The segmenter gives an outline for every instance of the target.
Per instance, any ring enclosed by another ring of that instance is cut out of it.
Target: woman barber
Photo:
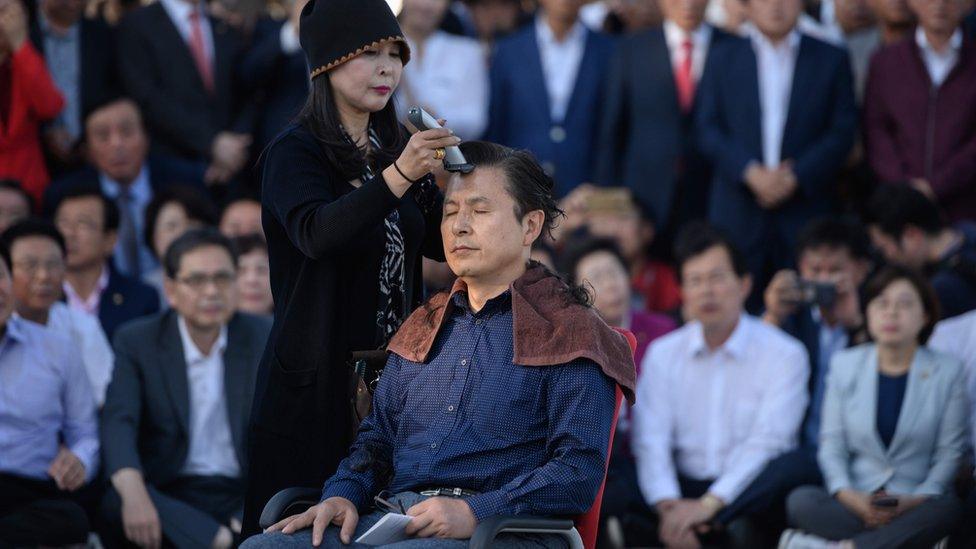
[[[258,532],[257,521],[265,502],[279,490],[293,486],[321,486],[343,458],[354,435],[348,393],[350,370],[346,363],[351,352],[382,347],[421,299],[421,256],[444,261],[439,229],[443,199],[429,174],[445,155],[444,148],[461,142],[448,129],[434,129],[407,136],[398,122],[391,98],[411,53],[393,14],[384,0],[311,0],[302,11],[299,35],[311,69],[311,93],[296,122],[285,129],[266,149],[263,170],[263,224],[268,242],[275,320],[260,368],[253,408],[250,441],[249,483],[245,504],[244,535]]]

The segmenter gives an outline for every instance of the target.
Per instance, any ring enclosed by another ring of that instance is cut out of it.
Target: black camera
[[[833,306],[837,299],[837,287],[831,283],[819,282],[807,280],[799,280],[799,289],[802,302],[809,305],[816,305],[823,308],[829,308]]]

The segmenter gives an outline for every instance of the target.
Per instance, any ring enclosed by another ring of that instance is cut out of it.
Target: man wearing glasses
[[[173,309],[123,326],[115,336],[116,363],[101,421],[105,474],[112,483],[103,503],[103,514],[116,535],[147,549],[169,544],[178,547],[230,547],[239,528],[244,490],[246,426],[257,367],[270,329],[269,320],[236,313],[237,256],[230,242],[214,230],[191,230],[172,243],[164,256],[165,290]]]

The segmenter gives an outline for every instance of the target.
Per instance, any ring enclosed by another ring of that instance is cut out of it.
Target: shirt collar
[[[107,263],[103,265],[102,271],[97,281],[95,289],[90,296],[86,299],[81,298],[66,278],[63,283],[63,289],[68,302],[81,307],[90,313],[95,314],[99,305],[101,297],[109,283],[109,279],[110,265]]]
[[[745,357],[748,349],[748,338],[747,315],[741,314],[734,330],[729,338],[724,344],[714,351],[714,353],[724,352],[730,355],[735,359],[740,359]],[[710,351],[704,339],[703,329],[700,322],[696,321],[692,324],[691,340],[690,351],[693,356],[699,356],[710,353]]]
[[[567,46],[575,42],[583,42],[586,37],[587,29],[580,20],[576,21],[562,42],[557,41],[551,29],[540,11],[535,20],[536,30],[539,41],[546,46],[550,47],[561,46]]]
[[[2,341],[9,340],[15,342],[23,342],[25,338],[23,323],[27,322],[14,313],[10,317],[7,321],[6,326],[6,331]]]
[[[204,355],[193,341],[189,334],[185,321],[182,315],[178,315],[178,326],[186,360],[187,366],[191,366],[200,362],[211,358],[218,355],[222,356],[227,344],[227,329],[226,325],[221,328],[220,334],[209,355]]]
[[[183,0],[160,0],[167,12],[174,20],[183,21],[187,21],[192,11],[196,9],[205,14],[204,6],[199,2],[191,4]]]
[[[750,25],[747,31],[754,45],[767,50],[778,52],[785,50],[794,53],[797,51],[801,40],[801,34],[795,26],[783,41],[777,44],[773,44],[755,25]]]
[[[669,47],[674,48],[680,46],[685,39],[690,38],[694,48],[698,48],[708,43],[711,33],[711,29],[709,25],[704,23],[700,24],[696,29],[689,33],[684,30],[671,20],[665,20],[663,24],[664,33]]]
[[[937,52],[932,48],[922,27],[918,26],[915,32],[915,41],[919,48],[928,53],[936,56],[943,57],[959,53],[962,45],[963,37],[961,30],[959,28],[954,32],[949,41],[949,46],[946,51],[941,53]]]
[[[148,202],[151,197],[152,191],[149,181],[149,175],[148,168],[144,162],[143,165],[135,179],[130,183],[129,188],[132,198],[140,202],[144,201]],[[99,172],[99,178],[102,191],[110,198],[114,200],[121,194],[122,184],[112,179],[107,174]]]
[[[53,29],[42,10],[38,9],[37,13],[38,17],[38,23],[41,31],[46,37],[66,41],[77,41],[79,34],[80,20],[70,27],[66,33],[62,33]]]

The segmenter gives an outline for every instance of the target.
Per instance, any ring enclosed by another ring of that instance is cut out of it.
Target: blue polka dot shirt
[[[514,365],[511,297],[508,292],[492,299],[477,313],[470,311],[465,292],[454,294],[454,309],[444,321],[426,364],[415,363],[391,354],[374,396],[372,413],[364,420],[350,454],[323,487],[323,499],[337,495],[349,499],[362,510],[383,488],[396,492],[434,488],[462,488],[480,493],[466,499],[478,521],[493,515],[531,515],[542,516],[579,514],[589,509],[603,480],[615,403],[615,385],[593,361],[585,359],[544,367]]]

